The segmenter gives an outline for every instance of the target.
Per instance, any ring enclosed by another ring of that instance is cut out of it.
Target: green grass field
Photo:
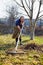
[[[8,55],[4,52],[9,49],[14,48],[15,40],[16,39],[12,39],[12,35],[8,34],[9,35],[0,35],[0,65],[43,65],[43,53],[39,51],[35,50],[29,50],[28,49],[27,54],[23,54],[13,55],[14,56],[10,55]],[[34,40],[30,40],[30,37],[28,36],[24,36],[23,34],[22,38],[22,42],[25,46],[27,44],[36,43],[38,45],[42,45],[43,43],[43,36],[35,36],[35,39]]]
[[[28,43],[26,42],[31,43],[35,43],[41,45],[39,44],[43,44],[43,36],[35,36],[35,39],[31,41],[29,36],[24,36],[23,34],[22,39],[23,44],[24,43]],[[16,41],[14,40],[16,39],[12,39],[12,35],[8,34],[9,35],[0,35],[0,44],[11,44]]]

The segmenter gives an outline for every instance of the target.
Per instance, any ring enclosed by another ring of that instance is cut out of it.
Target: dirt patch
[[[29,44],[28,44],[23,48],[26,50],[38,50],[43,52],[43,45],[36,45],[35,43],[31,44],[33,43]]]
[[[20,55],[20,53],[25,54],[23,53],[29,50],[35,50],[43,52],[43,45],[38,45],[34,43],[30,43],[32,44],[21,45],[21,47],[19,44],[17,51],[18,54],[18,51]],[[15,54],[17,54],[14,52],[16,47],[13,47],[11,48],[7,50],[7,51],[9,55],[9,50],[10,51],[13,51],[13,52],[11,52],[10,53]],[[14,46],[14,45],[13,44],[13,46]]]

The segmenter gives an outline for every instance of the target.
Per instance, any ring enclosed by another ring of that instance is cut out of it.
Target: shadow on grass
[[[31,40],[25,40],[23,41],[21,42],[23,43],[25,43]]]
[[[14,43],[10,44],[11,43],[7,44],[0,44],[0,50],[7,50],[11,48],[15,48],[15,44]],[[31,40],[25,40],[23,41],[21,42],[23,43],[25,43]]]
[[[15,46],[15,44],[0,44],[0,50],[7,50],[11,48],[14,48]]]

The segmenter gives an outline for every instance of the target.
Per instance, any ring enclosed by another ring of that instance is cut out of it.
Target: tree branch
[[[30,18],[30,15],[29,15],[27,10],[26,9],[24,5],[23,0],[21,0],[21,2],[25,11]]]
[[[29,10],[31,11],[31,10],[26,0],[25,1],[25,2]]]
[[[20,7],[24,7],[23,6],[19,4],[16,0],[14,0]]]
[[[32,23],[33,13],[33,4],[34,4],[33,0],[30,2],[32,3],[31,7],[31,11],[30,14],[31,12],[30,23],[30,27],[33,27],[33,21]]]
[[[37,21],[40,19],[42,18],[39,18],[43,16],[42,14],[40,17],[38,17]]]
[[[7,10],[5,11],[10,14],[11,14],[11,12]]]
[[[38,17],[40,13],[41,4],[41,0],[40,1],[39,8],[37,16],[35,21],[37,21]]]
[[[41,0],[40,0],[39,5],[38,13],[34,22],[34,27],[35,25],[37,20],[40,13],[41,5]]]
[[[31,20],[33,16],[33,4],[34,4],[33,0],[32,0],[31,11]]]
[[[40,19],[43,15],[42,15],[37,18]]]
[[[43,11],[43,10],[41,11],[39,12],[42,13]]]

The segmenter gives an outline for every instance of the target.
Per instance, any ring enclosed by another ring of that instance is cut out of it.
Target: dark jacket
[[[20,26],[21,29],[22,27],[22,25],[20,20],[19,18],[16,22],[16,26]]]

